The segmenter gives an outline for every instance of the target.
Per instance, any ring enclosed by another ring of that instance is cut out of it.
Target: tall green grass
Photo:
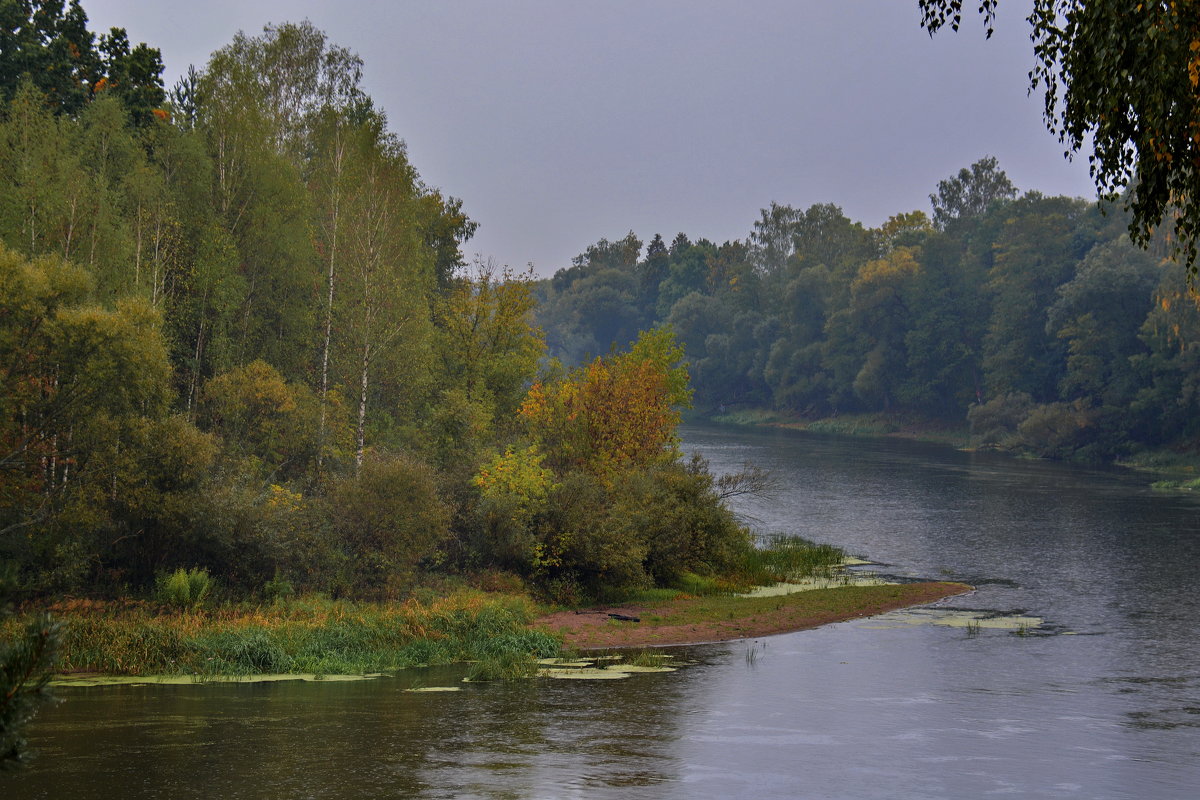
[[[476,592],[464,592],[427,604],[378,605],[305,598],[267,608],[226,607],[212,610],[162,614],[147,606],[58,611],[63,627],[62,670],[128,674],[240,675],[282,673],[353,674],[390,671],[410,666],[460,661],[546,657],[558,654],[562,642],[555,636],[526,628],[536,609],[526,598],[488,597]]]

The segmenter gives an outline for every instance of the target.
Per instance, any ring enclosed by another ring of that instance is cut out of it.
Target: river
[[[760,531],[785,531],[832,543],[873,561],[879,574],[967,581],[979,590],[943,603],[952,609],[1039,617],[1043,624],[1016,630],[954,627],[900,613],[776,637],[678,650],[688,664],[674,673],[641,674],[619,681],[529,681],[466,685],[461,692],[413,694],[402,688],[457,683],[461,668],[417,670],[372,682],[173,686],[127,686],[60,691],[65,702],[42,713],[29,732],[39,760],[20,776],[0,776],[0,795],[6,798],[573,798],[972,798],[988,796],[1099,798],[1195,798],[1200,779],[1200,497],[1152,491],[1144,474],[1021,460],[902,441],[846,439],[791,432],[692,426],[684,431],[686,449],[700,451],[720,473],[749,461],[772,470],[781,487],[773,498],[744,500],[737,509]]]

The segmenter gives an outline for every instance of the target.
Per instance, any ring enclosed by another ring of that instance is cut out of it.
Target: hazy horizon
[[[600,4],[445,2],[211,2],[205,5],[131,0],[83,0],[93,31],[125,26],[132,40],[162,49],[168,88],[192,63],[199,67],[240,30],[254,36],[266,23],[307,20],[365,60],[365,85],[407,146],[424,182],[458,198],[481,229],[463,250],[548,276],[599,238],[686,234],[718,241],[747,237],[759,210],[774,201],[803,208],[815,203],[836,203],[853,219],[875,227],[895,213],[929,209],[928,196],[942,179],[991,154],[1020,189],[1095,198],[1085,159],[1065,161],[1062,146],[1043,126],[1041,96],[1027,96],[1027,73],[1033,58],[1023,3],[1002,3],[995,35],[987,41],[977,20],[932,39],[919,27],[918,5],[840,0],[764,1],[737,6],[710,2],[611,2]]]

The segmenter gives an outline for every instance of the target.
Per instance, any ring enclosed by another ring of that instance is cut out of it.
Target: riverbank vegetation
[[[674,430],[691,394],[682,352],[666,329],[633,332],[617,351],[567,370],[545,360],[544,336],[532,321],[533,279],[490,264],[466,265],[460,247],[476,229],[457,200],[424,183],[387,119],[362,88],[363,62],[307,23],[269,26],[258,36],[241,35],[167,90],[157,49],[130,45],[123,31],[93,36],[78,2],[33,13],[0,61],[0,561],[16,564],[25,602],[69,596],[156,602],[185,613],[320,594],[339,600],[399,602],[442,577],[492,572],[554,603],[582,603],[603,590],[668,584],[684,573],[711,576],[734,572],[753,549],[749,533],[731,516],[702,460],[682,460]]]
[[[57,670],[64,673],[195,676],[199,680],[225,676],[289,673],[340,675],[389,672],[408,667],[470,660],[484,662],[555,656],[562,646],[558,637],[529,627],[538,610],[527,596],[460,590],[444,596],[393,603],[359,602],[312,596],[262,606],[229,603],[210,609],[179,610],[131,599],[114,601],[64,600],[49,607],[60,623],[60,654]]]
[[[0,64],[0,557],[17,571],[25,616],[53,612],[59,671],[196,676],[286,672],[318,675],[388,671],[419,663],[473,659],[479,678],[529,670],[532,658],[557,653],[559,638],[530,628],[534,600],[570,608],[607,597],[727,593],[828,563],[837,552],[789,540],[761,550],[724,501],[766,485],[760,472],[714,478],[702,459],[682,457],[675,429],[692,396],[683,350],[664,326],[630,331],[622,346],[568,368],[546,359],[531,277],[488,264],[465,265],[460,248],[476,229],[458,201],[423,183],[386,118],[361,88],[363,63],[307,24],[270,26],[259,36],[240,35],[167,91],[157,50],[130,46],[122,30],[95,38],[78,3],[38,12]],[[34,644],[15,619],[4,622],[5,641]],[[36,688],[48,661],[26,676]]]

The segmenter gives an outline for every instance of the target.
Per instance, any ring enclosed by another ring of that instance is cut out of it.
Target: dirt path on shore
[[[639,606],[599,607],[585,610],[556,612],[539,618],[533,625],[562,635],[566,646],[579,649],[667,646],[732,640],[785,633],[878,614],[906,607],[926,604],[971,591],[972,586],[940,581],[876,586],[852,586],[815,590],[774,597],[695,597],[684,595],[673,600]],[[637,622],[612,618],[610,613],[636,618]]]

